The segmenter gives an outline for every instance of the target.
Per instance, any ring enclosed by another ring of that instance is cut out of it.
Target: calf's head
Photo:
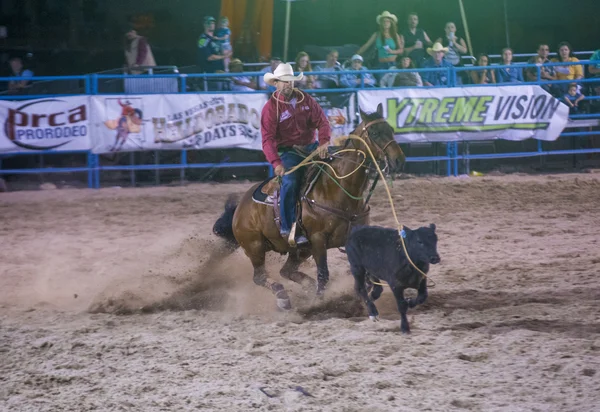
[[[407,243],[406,245],[410,256],[413,261],[418,261],[433,264],[439,263],[441,259],[437,251],[437,236],[435,232],[436,227],[435,224],[431,224],[427,227],[421,227],[415,230],[405,229],[407,236]]]

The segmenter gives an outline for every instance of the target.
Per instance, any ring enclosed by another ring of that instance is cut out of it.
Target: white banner
[[[197,149],[238,148],[261,150],[260,119],[262,108],[266,102],[266,94],[223,94],[219,95],[195,94],[167,94],[169,95],[115,96],[91,96],[91,104],[94,115],[92,127],[94,132],[93,153],[103,153],[121,151]]]
[[[0,121],[3,126],[0,136],[0,153],[21,152],[33,152],[45,150],[63,151],[84,150],[89,150],[91,146],[89,124],[89,117],[90,113],[87,96],[71,96],[20,101],[12,101],[0,100]]]
[[[389,90],[367,90],[358,92],[359,104],[362,110],[368,112],[375,111],[379,102],[383,104],[385,118],[394,129],[397,142],[432,142],[505,139],[510,140],[524,140],[530,138],[549,141],[556,140],[567,124],[569,111],[567,106],[556,99],[538,86],[519,85],[519,86],[446,88],[420,88]]]

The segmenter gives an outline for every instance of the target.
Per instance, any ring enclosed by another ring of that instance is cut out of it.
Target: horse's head
[[[368,114],[360,110],[361,122],[353,133],[364,139],[378,161],[383,161],[388,173],[397,173],[401,171],[405,162],[405,156],[402,150],[394,138],[394,132],[392,128],[383,117],[383,108],[381,102],[377,107],[377,111],[373,113]]]

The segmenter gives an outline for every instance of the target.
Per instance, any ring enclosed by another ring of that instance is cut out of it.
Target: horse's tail
[[[223,213],[215,223],[213,227],[213,233],[218,236],[224,239],[233,247],[237,247],[239,245],[233,233],[233,219],[235,211],[238,205],[238,199],[236,195],[230,195],[227,200],[225,204],[225,209]]]

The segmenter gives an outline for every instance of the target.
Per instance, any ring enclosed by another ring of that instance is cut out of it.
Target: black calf
[[[357,293],[365,302],[369,316],[374,321],[378,320],[379,313],[373,301],[379,298],[383,290],[381,285],[374,284],[370,297],[367,291],[367,283],[378,282],[385,280],[393,291],[401,317],[401,331],[409,334],[410,329],[406,313],[408,309],[425,302],[427,297],[427,282],[422,276],[409,262],[402,247],[399,234],[397,230],[371,226],[364,226],[354,229],[350,235],[346,244],[346,250],[352,273],[355,279],[355,288]],[[414,230],[405,228],[405,244],[410,258],[417,267],[425,273],[429,271],[429,265],[440,263],[440,258],[437,252],[437,236],[435,232],[435,224]],[[405,288],[413,288],[419,290],[416,300],[403,298]]]

